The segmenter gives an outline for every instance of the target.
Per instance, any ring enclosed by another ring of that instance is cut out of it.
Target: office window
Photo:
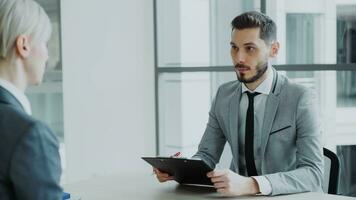
[[[62,83],[62,73],[61,50],[60,17],[60,0],[36,0],[44,9],[49,16],[52,24],[52,34],[48,45],[49,51],[49,58],[44,75],[42,84],[38,86],[32,86],[27,89],[26,93],[30,101],[32,109],[32,115],[36,118],[41,120],[47,123],[59,139],[62,144],[64,141],[63,124],[63,106]],[[63,143],[61,147],[63,147]]]
[[[337,7],[337,63],[356,63],[356,5],[342,5]],[[348,108],[356,107],[356,74],[355,70],[350,72],[337,72],[337,78],[338,82],[337,87],[337,103],[338,107],[350,107]]]
[[[159,103],[158,107],[159,135],[159,154],[168,155],[177,151],[182,151],[185,155],[190,156],[197,150],[197,146],[204,131],[206,123],[211,100],[218,86],[227,79],[234,80],[234,75],[230,73],[218,73],[206,71],[189,73],[165,73],[164,69],[171,69],[175,70],[180,68],[188,70],[197,67],[208,67],[231,66],[230,49],[231,20],[240,13],[250,10],[259,10],[260,5],[260,1],[226,0],[156,0],[156,46],[157,58],[156,62],[158,70],[164,70],[156,75],[158,84],[158,99]]]
[[[230,30],[230,25],[231,19],[244,11],[251,10],[259,10],[259,1],[253,0],[250,1],[238,0],[156,0],[156,12],[157,60],[158,67],[186,67],[230,65],[229,50]]]
[[[181,151],[190,157],[195,151],[206,126],[211,101],[218,87],[223,83],[236,79],[231,62],[229,45],[231,29],[230,23],[233,18],[244,11],[253,10],[262,10],[277,23],[277,38],[281,46],[278,56],[272,62],[275,68],[295,82],[299,83],[314,90],[317,102],[325,146],[335,152],[338,146],[356,144],[356,79],[356,2],[352,0],[337,0],[333,1],[317,0],[279,0],[271,1],[267,0],[255,1],[246,0],[216,1],[211,0],[175,1],[176,7],[168,7],[179,13],[187,13],[186,18],[180,17],[179,23],[172,23],[182,28],[169,31],[162,31],[168,28],[166,19],[162,19],[163,14],[168,15],[175,12],[171,10],[164,10],[161,5],[164,0],[156,0],[156,39],[157,49],[156,72],[157,88],[158,154],[169,155],[177,151]],[[183,19],[189,19],[188,25],[181,25]],[[200,6],[201,11],[196,13],[191,11]],[[228,160],[223,157],[221,161],[228,165]]]
[[[320,53],[320,46],[317,45],[320,41],[317,36],[320,31],[320,20],[321,16],[317,14],[306,14],[287,14],[286,17],[286,63],[291,64],[309,64],[318,63],[317,58]],[[314,73],[313,71],[307,71],[303,72],[286,72],[288,76],[292,78],[297,82],[310,86],[314,85],[313,81]]]

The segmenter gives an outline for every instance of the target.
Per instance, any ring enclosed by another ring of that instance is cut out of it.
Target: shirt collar
[[[21,105],[24,109],[27,114],[30,115],[32,114],[30,103],[28,99],[22,91],[17,88],[11,83],[3,79],[0,79],[0,86],[1,86],[9,92],[19,101]]]
[[[268,95],[270,93],[272,86],[273,82],[273,78],[274,74],[271,65],[269,65],[267,69],[267,75],[266,79],[262,82],[261,83],[254,91],[252,91],[247,88],[243,82],[242,87],[242,93],[247,92],[245,91],[253,92],[251,93],[256,92]]]

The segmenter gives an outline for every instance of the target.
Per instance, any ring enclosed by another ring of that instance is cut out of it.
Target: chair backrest
[[[324,160],[325,165],[324,176],[324,183],[323,188],[324,192],[326,192],[330,194],[337,194],[339,181],[340,162],[339,159],[335,153],[331,151],[326,148],[323,148]]]

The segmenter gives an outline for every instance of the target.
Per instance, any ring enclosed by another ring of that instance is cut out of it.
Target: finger
[[[225,176],[227,172],[226,171],[226,170],[213,170],[215,171],[208,172],[207,175],[209,178],[223,176],[224,174]]]
[[[174,176],[170,176],[168,177],[164,178],[167,180],[174,180]]]
[[[156,174],[157,178],[169,178],[174,176],[169,175],[171,174],[163,173],[158,173]]]
[[[162,172],[161,177],[167,178],[171,177],[169,174],[163,173]]]
[[[157,173],[158,176],[163,177],[167,177],[172,176],[170,174],[162,172]]]
[[[158,174],[162,173],[159,169],[155,168],[154,167],[154,172]]]
[[[207,175],[206,173],[207,177],[210,177],[208,178],[212,177],[213,173],[213,171],[208,172]]]
[[[158,169],[157,168],[153,168],[153,173],[155,174],[159,173],[157,171]]]
[[[168,173],[162,172],[157,169],[156,168],[155,173],[159,176],[167,177],[170,176]]]
[[[170,177],[158,177],[159,182],[165,182],[170,180],[174,180],[174,177],[172,176],[168,176]]]
[[[225,182],[217,182],[219,183],[214,183],[214,187],[217,189],[226,189],[227,187],[227,183]]]
[[[217,177],[213,177],[211,178],[211,182],[215,183],[220,182],[226,182],[226,176],[221,176]]]
[[[155,174],[161,174],[162,173],[159,169],[155,168],[153,170]]]
[[[168,175],[157,175],[155,176],[159,179],[163,179],[161,180],[166,179],[170,178],[170,176]]]

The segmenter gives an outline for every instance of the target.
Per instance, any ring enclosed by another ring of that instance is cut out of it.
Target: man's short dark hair
[[[260,38],[264,40],[267,45],[274,40],[276,40],[276,25],[272,19],[266,15],[256,11],[250,11],[242,14],[234,18],[231,23],[233,31],[235,29],[240,30],[248,28],[260,28]]]

